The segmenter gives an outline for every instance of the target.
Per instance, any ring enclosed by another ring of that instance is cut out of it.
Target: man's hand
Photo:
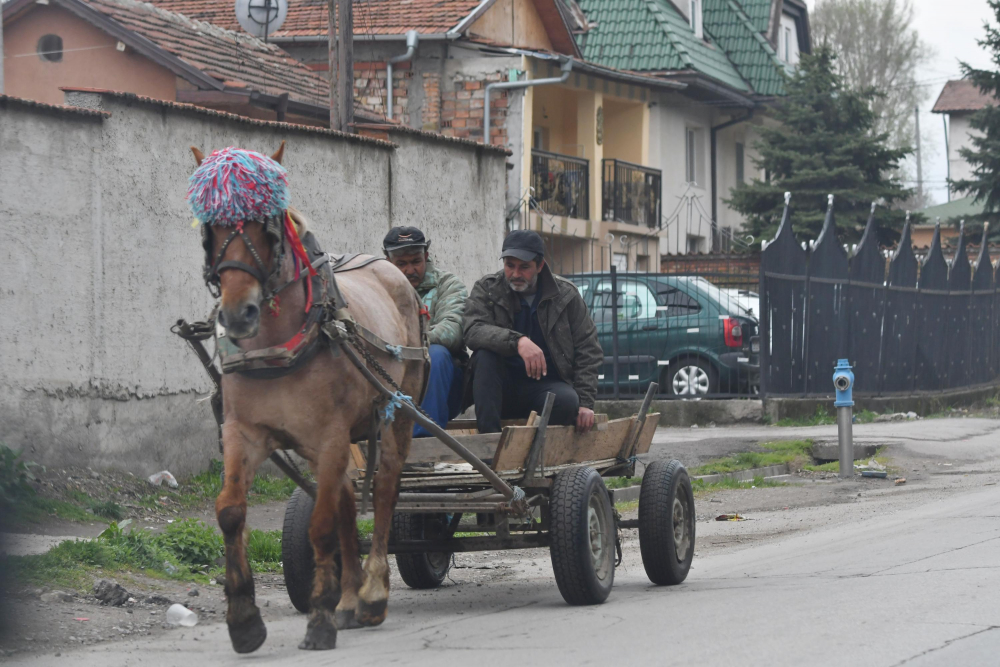
[[[585,407],[580,407],[578,413],[576,426],[578,432],[585,433],[592,429],[595,423],[595,414],[593,410]]]
[[[544,354],[541,349],[526,336],[522,336],[518,341],[517,346],[518,354],[524,360],[527,375],[535,380],[539,380],[547,374],[547,369]]]

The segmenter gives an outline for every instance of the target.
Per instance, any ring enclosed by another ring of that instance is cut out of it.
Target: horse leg
[[[217,520],[224,537],[226,567],[225,588],[228,604],[226,619],[233,648],[238,653],[250,653],[259,648],[266,639],[267,633],[258,608],[255,603],[254,581],[247,557],[245,536],[246,498],[256,470],[266,454],[262,445],[254,446],[236,423],[227,423],[223,431],[225,476],[223,488],[216,501]]]
[[[306,636],[299,645],[300,650],[327,650],[335,648],[337,635],[335,611],[341,599],[340,572],[335,559],[340,549],[338,542],[339,518],[343,511],[353,511],[353,496],[350,507],[343,507],[343,489],[345,485],[350,443],[343,428],[334,428],[324,440],[319,463],[316,467],[317,495],[310,523],[309,534],[314,551],[315,571]],[[355,548],[354,559],[358,555]],[[348,557],[344,553],[342,561]]]
[[[398,416],[390,427],[384,431],[379,467],[375,479],[374,502],[374,527],[370,552],[364,568],[363,582],[360,591],[357,620],[361,625],[372,626],[381,624],[386,618],[389,587],[389,568],[387,558],[387,549],[393,513],[398,496],[401,473],[410,445],[413,427],[412,420]]]
[[[361,627],[355,617],[362,574],[359,551],[359,544],[356,517],[357,513],[353,486],[350,481],[345,479],[341,487],[340,500],[337,519],[338,534],[341,556],[341,574],[340,578],[341,598],[334,614],[338,630],[343,630]]]

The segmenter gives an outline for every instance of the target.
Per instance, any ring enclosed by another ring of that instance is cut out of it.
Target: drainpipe
[[[490,145],[490,102],[491,92],[495,89],[500,89],[504,90],[513,89],[521,89],[535,86],[562,83],[568,80],[570,74],[572,69],[572,59],[567,59],[561,63],[562,76],[558,77],[520,81],[497,82],[488,84],[485,89],[484,102],[484,143]]]
[[[715,250],[717,222],[718,217],[717,212],[718,207],[717,198],[717,133],[718,131],[750,120],[754,115],[754,110],[752,107],[745,116],[739,118],[733,119],[719,125],[711,127],[710,132],[711,186],[711,208],[713,232],[712,246],[712,250]]]
[[[393,120],[393,100],[394,94],[393,65],[402,62],[407,62],[411,60],[419,44],[419,36],[416,30],[409,30],[406,34],[406,43],[407,49],[405,53],[387,60],[387,100],[388,104],[387,117],[389,120]]]

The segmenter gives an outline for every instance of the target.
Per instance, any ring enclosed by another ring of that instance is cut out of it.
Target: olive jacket
[[[596,397],[598,373],[603,361],[603,352],[597,337],[597,330],[589,311],[576,286],[571,282],[552,274],[546,264],[539,274],[539,289],[541,293],[537,309],[538,321],[559,375],[574,388],[578,395],[581,407],[593,409]],[[485,276],[476,282],[467,301],[463,318],[465,343],[474,352],[481,349],[489,350],[505,357],[516,355],[518,341],[523,335],[513,330],[514,314],[520,311],[520,300],[507,284],[502,271]]]
[[[444,346],[454,355],[463,353],[465,348],[462,333],[462,320],[467,294],[465,286],[454,274],[436,269],[432,262],[428,262],[427,269],[424,278],[418,287],[417,291],[423,305],[427,307],[430,317],[428,334],[430,343]]]

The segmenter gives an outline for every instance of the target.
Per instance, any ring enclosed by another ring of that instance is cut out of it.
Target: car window
[[[618,284],[619,298],[618,296],[619,320],[631,320],[655,318],[657,313],[657,303],[655,295],[644,283],[632,280],[620,280]],[[611,281],[601,281],[597,286],[595,292],[594,316],[595,322],[606,321],[611,321]]]
[[[702,309],[698,301],[679,289],[673,286],[660,283],[657,288],[656,300],[657,304],[660,308],[661,312],[665,312],[667,317],[689,315],[697,313]]]

